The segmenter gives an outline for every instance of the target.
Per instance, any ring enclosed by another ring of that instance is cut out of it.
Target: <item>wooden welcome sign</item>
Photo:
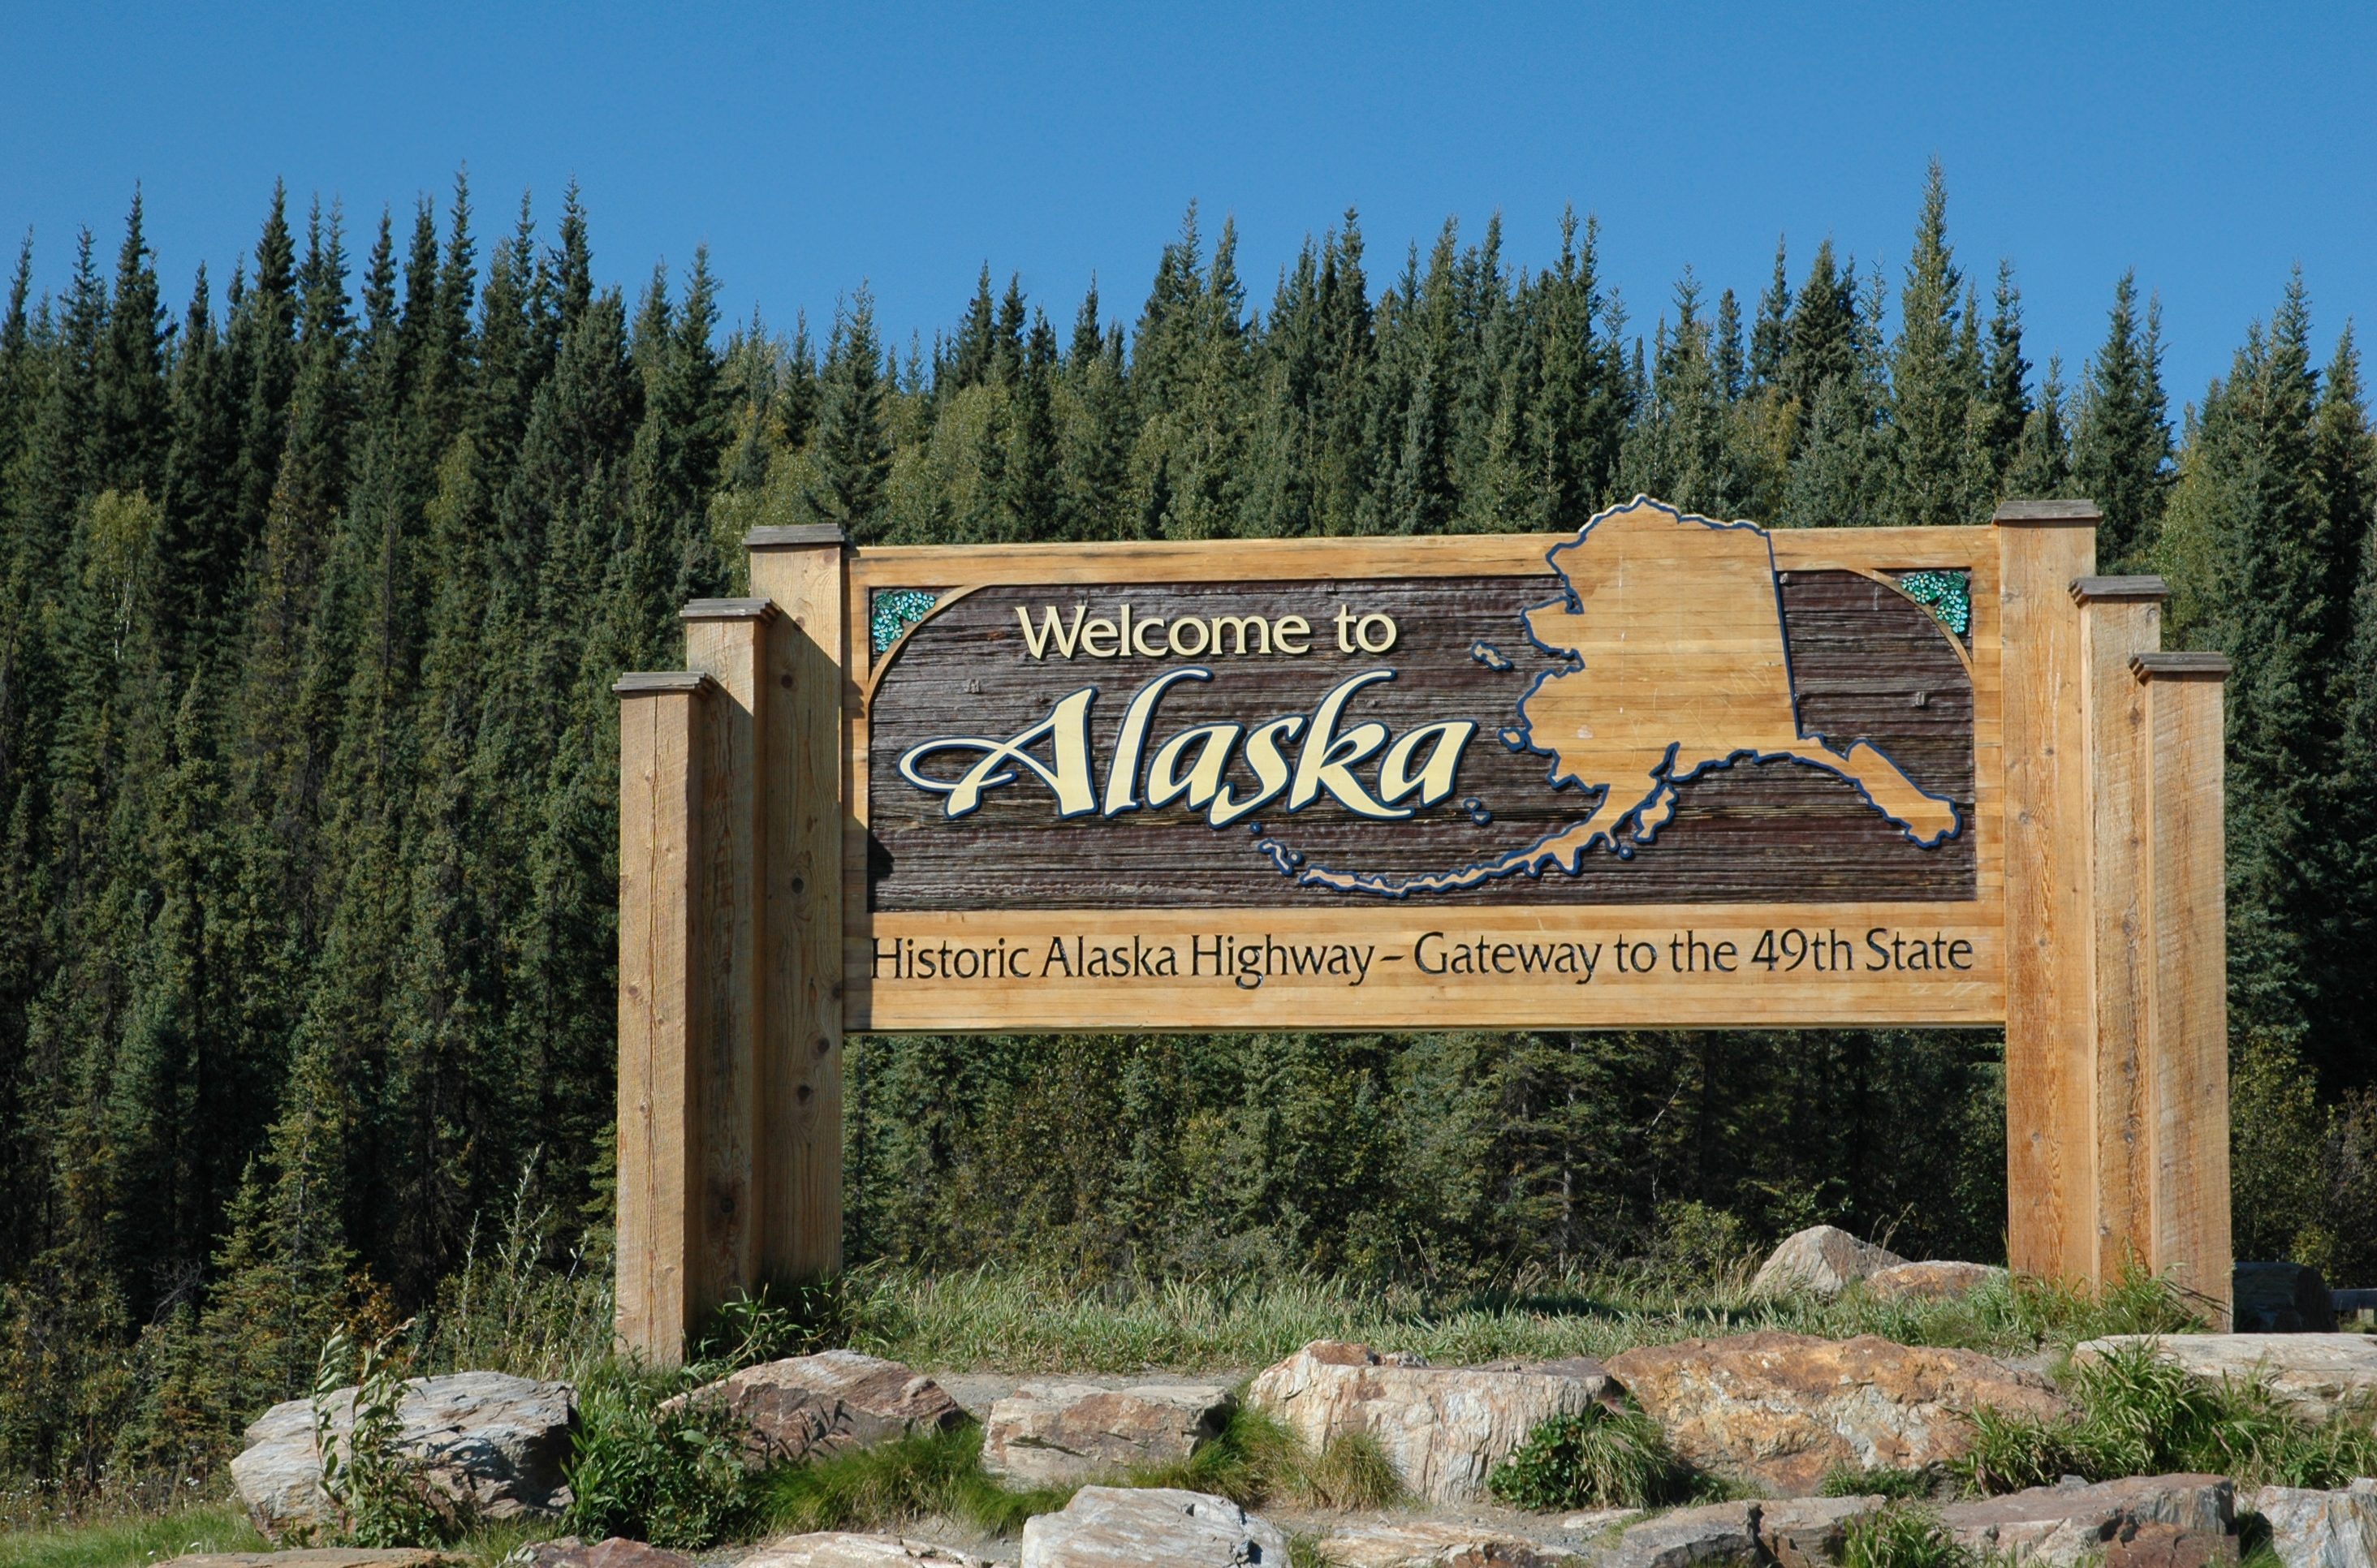
[[[625,1343],[671,1358],[699,1313],[735,1289],[840,1263],[841,1043],[844,1031],[2002,1024],[2006,1030],[2011,1255],[2018,1269],[2100,1281],[2134,1259],[2227,1311],[2228,1256],[2219,659],[2159,651],[2158,580],[2095,577],[2093,505],[2017,503],[1985,528],[1768,530],[1635,499],[1564,535],[848,550],[833,529],[761,529],[749,540],[753,598],[687,607],[688,671],[622,679],[619,1324]]]

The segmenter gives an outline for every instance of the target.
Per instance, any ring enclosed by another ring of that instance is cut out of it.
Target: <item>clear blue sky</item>
[[[1944,161],[1959,260],[1984,284],[2001,255],[2017,262],[2036,362],[2060,349],[2070,374],[2099,340],[2113,280],[2129,267],[2163,303],[2174,402],[2194,398],[2301,263],[2323,351],[2346,315],[2377,315],[2377,6],[2362,4],[1774,6],[1132,6],[925,7],[432,4],[135,7],[12,1],[0,16],[0,237],[35,230],[39,286],[56,288],[85,223],[111,254],[136,181],[173,299],[202,258],[220,279],[253,241],[273,178],[343,201],[352,230],[426,192],[443,206],[456,167],[468,163],[483,234],[505,225],[523,187],[549,218],[574,175],[591,208],[600,273],[630,286],[707,242],[729,312],[828,318],[837,295],[868,279],[893,340],[953,322],[981,261],[1012,271],[1062,325],[1094,271],[1110,307],[1133,315],[1187,202],[1235,218],[1256,303],[1304,236],[1357,206],[1380,275],[1452,215],[1472,236],[1499,209],[1515,263],[1548,260],[1564,203],[1601,218],[1607,270],[1646,332],[1687,261],[1709,286],[1755,294],[1786,232],[1798,270],[1821,236],[1900,276],[1928,158]]]

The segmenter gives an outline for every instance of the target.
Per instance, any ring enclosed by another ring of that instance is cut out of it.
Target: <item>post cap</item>
[[[2232,663],[2227,655],[2216,652],[2183,651],[2140,652],[2132,657],[2131,667],[2133,676],[2142,681],[2159,679],[2224,679],[2231,672]]]
[[[847,538],[842,528],[835,524],[764,525],[753,529],[746,535],[745,545],[747,550],[788,548],[842,547],[847,543]]]
[[[2168,589],[2165,579],[2157,576],[2143,575],[2118,576],[2084,576],[2074,578],[2070,587],[2073,599],[2083,604],[2099,601],[2158,601],[2168,597]]]
[[[779,612],[773,600],[763,598],[708,599],[689,600],[679,612],[682,621],[732,621],[746,620],[765,622],[775,617]]]
[[[1994,512],[1991,522],[2002,526],[2095,526],[2102,521],[2101,509],[2091,500],[2075,498],[2012,500],[2001,503]]]
[[[681,671],[654,672],[631,672],[623,674],[612,688],[615,694],[623,698],[637,696],[679,694],[706,695],[716,684],[710,675],[699,671]]]

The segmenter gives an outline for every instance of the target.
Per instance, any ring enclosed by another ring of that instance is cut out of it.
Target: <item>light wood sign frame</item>
[[[762,528],[748,540],[752,598],[687,606],[687,671],[621,678],[618,1332],[626,1347],[673,1360],[702,1313],[737,1289],[841,1265],[842,1037],[858,1031],[2003,1025],[2006,1036],[2010,1260],[2019,1270],[2093,1282],[2141,1263],[2228,1314],[2229,1262],[2220,657],[2160,651],[2158,579],[2094,576],[2096,508],[2085,502],[2011,503],[1986,528],[1776,530],[1710,521],[1641,497],[1564,535],[851,550],[831,528]]]

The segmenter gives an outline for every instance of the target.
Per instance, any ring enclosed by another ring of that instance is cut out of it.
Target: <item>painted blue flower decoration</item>
[[[936,608],[939,600],[937,592],[924,589],[896,589],[876,592],[871,600],[870,631],[873,651],[879,656]]]
[[[1962,571],[1926,570],[1907,573],[1899,577],[1900,586],[1909,597],[1928,608],[1944,627],[1960,637],[1969,632],[1971,616],[1969,574]]]

